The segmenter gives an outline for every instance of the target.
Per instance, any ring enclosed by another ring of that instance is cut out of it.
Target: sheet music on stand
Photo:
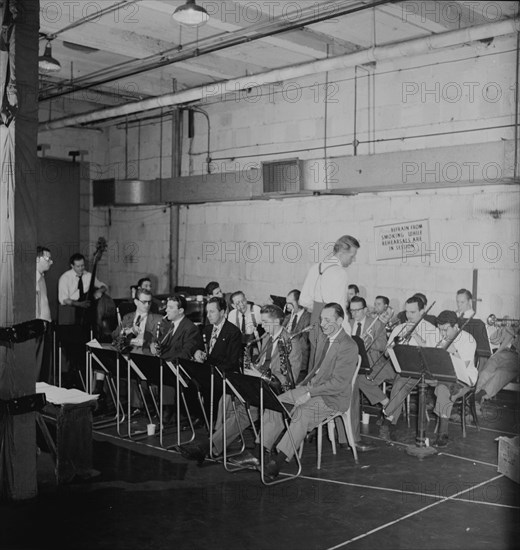
[[[89,394],[77,389],[70,389],[62,388],[50,385],[44,382],[38,382],[36,385],[36,393],[44,393],[48,402],[56,405],[77,404],[86,403],[90,401],[96,401],[100,395],[96,394]]]

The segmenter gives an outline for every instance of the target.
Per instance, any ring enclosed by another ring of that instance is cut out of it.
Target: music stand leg
[[[426,445],[426,400],[425,398],[427,385],[425,382],[425,377],[423,372],[419,381],[418,388],[418,407],[417,426],[416,445],[409,445],[406,450],[407,454],[414,456],[420,459],[435,455],[437,452],[435,448]]]

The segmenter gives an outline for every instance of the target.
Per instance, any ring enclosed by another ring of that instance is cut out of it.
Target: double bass
[[[95,285],[97,266],[103,254],[107,248],[107,243],[105,237],[99,237],[93,259],[90,283],[85,297],[86,301],[90,302],[90,305],[83,313],[81,321],[82,327],[86,330],[92,330],[93,336],[100,342],[112,342],[112,332],[117,326],[117,311],[116,306],[112,298],[105,293],[96,300],[95,295],[96,289]]]

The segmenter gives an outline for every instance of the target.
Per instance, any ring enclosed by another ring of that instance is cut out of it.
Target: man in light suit
[[[361,338],[368,349],[367,355],[370,368],[377,361],[376,369],[379,373],[374,381],[369,381],[364,374],[359,375],[355,385],[352,400],[351,419],[356,447],[359,452],[365,452],[376,448],[372,446],[362,444],[360,434],[360,402],[359,389],[361,389],[373,404],[379,402],[380,384],[385,380],[393,380],[396,373],[387,359],[379,360],[380,355],[385,351],[387,342],[385,326],[379,319],[375,320],[367,315],[367,305],[365,299],[359,296],[353,296],[350,303],[350,311],[353,318],[349,321],[351,328],[351,334],[355,337]],[[336,427],[338,431],[338,441],[341,447],[348,445],[343,422],[336,422]],[[378,399],[373,401],[375,392]],[[373,390],[375,386],[378,391]]]
[[[358,347],[352,338],[346,334],[341,325],[344,321],[344,311],[341,305],[334,303],[327,303],[323,308],[320,315],[321,335],[317,343],[316,353],[311,359],[308,375],[298,387],[279,396],[279,400],[289,408],[293,407],[292,420],[288,430],[277,445],[278,455],[266,465],[266,474],[272,478],[276,477],[285,464],[294,454],[293,441],[297,450],[306,434],[334,412],[344,412],[349,409],[351,398],[351,384],[358,362]],[[267,409],[264,414],[264,441],[266,450],[269,452],[284,428],[282,414]]]
[[[294,289],[288,293],[286,300],[286,306],[289,313],[284,320],[283,325],[289,332],[292,335],[299,333],[304,329],[310,326],[311,322],[311,314],[299,304],[300,294],[300,290]],[[310,350],[309,332],[305,332],[296,337],[301,345],[302,353],[302,358],[300,368],[300,378],[302,379],[307,373]]]
[[[169,324],[164,327],[160,332],[157,344],[154,341],[151,345],[151,350],[153,354],[160,355],[163,360],[172,361],[180,358],[187,359],[192,359],[196,349],[203,349],[202,339],[199,330],[195,324],[185,316],[185,311],[187,307],[186,299],[182,295],[176,294],[167,299],[166,313]],[[164,386],[163,393],[163,402],[164,406],[163,421],[164,424],[171,422],[174,413],[175,391],[173,387],[168,386]]]
[[[142,288],[138,288],[134,300],[136,310],[125,314],[120,323],[112,333],[112,337],[115,341],[123,336],[124,344],[120,347],[129,346],[136,348],[149,349],[157,330],[157,326],[161,322],[162,318],[159,314],[150,313],[150,309],[152,302],[152,294],[147,290]],[[96,370],[96,386],[93,393],[100,393],[101,402],[100,407],[103,411],[103,392],[104,374]],[[139,413],[142,403],[137,393],[137,386],[132,382],[133,394],[131,397],[132,401],[132,406],[137,409],[133,413]]]

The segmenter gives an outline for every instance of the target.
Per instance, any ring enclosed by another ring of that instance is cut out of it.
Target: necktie
[[[355,336],[360,337],[361,335],[361,323],[359,322],[358,321],[357,326]]]
[[[209,350],[210,355],[212,351],[217,339],[218,327],[215,325],[214,325],[210,341]]]
[[[138,315],[135,321],[135,325],[139,330],[139,328],[141,321],[141,315]]]
[[[83,301],[85,297],[85,295],[82,278],[81,276],[78,276],[78,284],[79,296],[79,300],[77,301]]]
[[[273,340],[271,336],[270,335],[269,339],[266,344],[265,353],[265,359],[263,363],[264,368],[265,367],[269,367],[271,361],[273,346]]]
[[[293,318],[293,319],[291,326],[291,330],[290,328],[291,333],[294,333],[296,328],[297,322],[297,315],[295,314]]]
[[[246,331],[245,326],[245,316],[246,315],[242,314],[241,329],[240,329],[243,334],[245,334]]]

